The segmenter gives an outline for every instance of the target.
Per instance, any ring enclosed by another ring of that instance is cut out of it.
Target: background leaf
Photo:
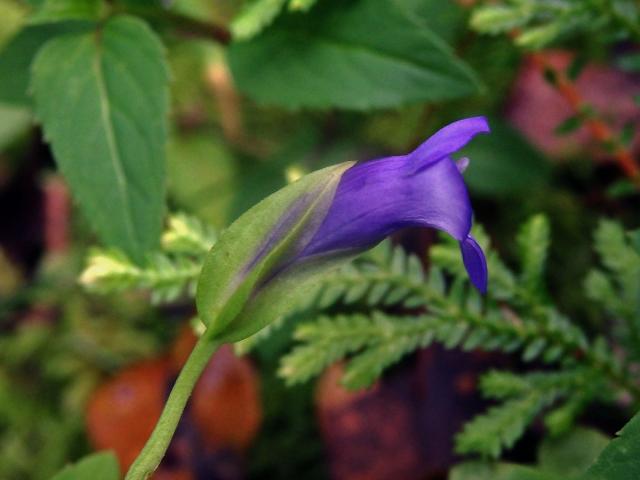
[[[8,106],[0,103],[0,151],[8,145],[31,125],[32,119],[29,108],[27,108]]]
[[[118,480],[120,475],[118,462],[112,452],[103,452],[90,455],[84,458],[77,463],[64,469],[53,477],[52,480],[85,480],[89,479],[96,480]]]
[[[581,478],[581,480],[626,480],[640,478],[640,414],[637,414],[619,433],[619,437],[611,441],[602,452],[596,461]]]
[[[163,48],[154,33],[140,20],[122,16],[110,20],[98,34],[94,33],[66,35],[53,40],[44,47],[34,63],[32,84],[35,96],[37,112],[58,163],[80,205],[104,242],[120,248],[138,262],[158,244],[164,208],[165,151],[168,73],[165,66]]]
[[[560,437],[544,439],[538,451],[538,464],[544,470],[569,476],[582,473],[597,457],[610,440],[607,436],[597,430],[583,427],[578,427]]]
[[[471,164],[465,172],[465,179],[471,189],[478,193],[488,195],[510,195],[532,190],[544,186],[550,175],[550,168],[545,157],[532,146],[519,134],[509,126],[499,121],[491,119],[491,135],[479,136],[462,151],[463,155],[471,158]]]
[[[27,27],[15,35],[4,47],[0,52],[0,101],[8,104],[25,106],[31,103],[27,89],[29,83],[30,67],[36,53],[44,43],[56,35],[71,31],[78,30],[79,26],[66,24],[58,24]]]
[[[235,43],[229,49],[229,59],[233,74],[240,89],[258,102],[292,108],[306,107],[317,108],[338,107],[350,109],[365,109],[396,106],[412,102],[443,100],[462,97],[478,92],[478,84],[469,68],[456,58],[444,42],[428,28],[416,21],[394,2],[383,0],[353,0],[348,2],[324,1],[317,5],[312,16],[296,12],[283,15],[273,26],[251,41]]]

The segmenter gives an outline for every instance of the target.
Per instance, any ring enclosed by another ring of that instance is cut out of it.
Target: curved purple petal
[[[340,250],[356,250],[369,248],[399,229],[410,227],[431,227],[445,231],[460,241],[466,238],[470,230],[472,211],[463,178],[454,162],[447,158],[433,164],[418,173],[413,173],[413,165],[410,156],[400,156],[357,164],[343,174],[332,204],[322,224],[303,252],[302,257]]]
[[[416,159],[419,164],[419,168],[423,168],[434,162],[435,162],[456,152],[466,145],[475,135],[490,132],[490,128],[485,117],[480,116],[460,120],[452,123],[444,127],[438,131],[413,151],[410,155]]]
[[[482,116],[456,122],[442,129],[409,155],[389,157],[356,164],[343,173],[329,208],[317,229],[292,261],[323,255],[333,255],[362,251],[371,247],[398,230],[409,227],[428,227],[443,230],[459,241],[464,261],[471,280],[480,291],[486,291],[487,281],[487,268],[482,250],[469,234],[472,221],[472,211],[468,194],[461,172],[468,161],[456,164],[449,156],[463,146],[476,134],[490,131],[486,121]]]
[[[485,256],[481,248],[474,238],[470,234],[467,238],[460,242],[460,247],[465,267],[470,278],[475,287],[483,294],[485,294],[487,290],[488,278],[488,270]]]

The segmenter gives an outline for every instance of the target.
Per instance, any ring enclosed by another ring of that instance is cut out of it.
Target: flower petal
[[[433,163],[456,152],[466,145],[475,135],[483,133],[489,133],[490,129],[487,119],[482,116],[478,116],[460,120],[452,123],[442,128],[424,142],[410,154],[411,156],[418,165],[419,170]]]
[[[464,180],[455,163],[449,157],[434,163],[416,174],[410,156],[398,156],[357,164],[345,172],[336,191],[332,204],[323,222],[300,257],[306,257],[330,252],[362,250],[369,248],[399,229],[410,227],[432,227],[445,231],[461,242],[466,238],[470,230],[472,211]]]
[[[470,234],[467,238],[460,242],[460,247],[465,267],[472,282],[477,289],[483,294],[487,292],[488,276],[487,264],[485,256],[481,248],[474,238]]]

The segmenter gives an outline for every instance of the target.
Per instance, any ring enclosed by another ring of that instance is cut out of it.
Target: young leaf
[[[478,92],[478,83],[470,69],[456,58],[444,42],[426,27],[408,16],[396,3],[385,0],[357,0],[346,2],[335,0],[324,0],[315,7],[312,15],[293,11],[282,15],[272,27],[250,41],[236,43],[230,47],[229,58],[234,77],[240,89],[258,102],[292,108],[306,107],[315,108],[337,107],[360,110],[373,108],[392,107],[413,102],[432,101],[463,97]]]
[[[47,42],[34,61],[32,82],[37,114],[42,123],[58,164],[85,214],[104,242],[121,249],[137,262],[158,245],[164,208],[164,149],[166,130],[168,72],[165,65],[163,48],[156,36],[141,20],[120,15],[110,20],[97,32],[64,35]]]
[[[67,467],[54,476],[51,480],[84,480],[88,479],[97,480],[118,480],[120,476],[120,471],[117,459],[112,452],[104,452],[102,453],[96,453],[85,457],[75,464]]]

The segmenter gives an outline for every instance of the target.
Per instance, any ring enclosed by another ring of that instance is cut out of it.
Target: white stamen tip
[[[470,159],[466,157],[461,157],[456,163],[456,165],[460,173],[462,173],[466,170],[469,165],[470,161]]]

